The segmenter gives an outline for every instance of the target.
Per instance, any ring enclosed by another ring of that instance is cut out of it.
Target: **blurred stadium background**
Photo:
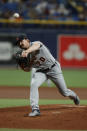
[[[20,34],[21,33],[25,33],[30,36],[29,37],[31,41],[39,40],[43,42],[50,50],[54,57],[60,62],[66,82],[67,82],[68,87],[87,87],[87,79],[86,81],[87,75],[87,0],[0,0],[0,86],[29,86],[30,82],[30,73],[26,73],[20,70],[18,70],[14,59],[13,58],[13,53],[14,51],[17,47],[15,42],[16,36]],[[20,18],[15,19],[11,16],[16,12],[20,13]]]
[[[13,57],[13,53],[17,48],[15,41],[17,36],[22,33],[26,33],[29,37],[31,41],[41,40],[50,50],[53,56],[60,62],[66,83],[69,88],[73,87],[77,94],[81,90],[81,105],[87,105],[87,99],[86,95],[87,87],[87,0],[0,0],[0,108],[10,107],[23,106],[29,106],[29,93],[28,90],[30,89],[25,87],[30,87],[31,72],[25,72],[19,69],[18,68],[15,61]],[[55,88],[46,88],[46,92],[43,91],[44,88],[40,88],[43,94],[40,100],[40,105],[57,104],[73,104],[73,102],[64,98],[63,99],[61,95],[59,100],[56,96],[60,96],[54,93],[56,92]],[[11,111],[12,112],[14,111],[10,110],[6,112],[5,118],[0,116],[1,120],[3,119],[7,126],[7,122],[11,123],[11,119],[6,115]],[[2,128],[2,120],[0,126],[0,131],[21,131],[21,129]],[[47,87],[45,86],[55,87],[54,83],[45,83],[41,86]],[[15,12],[19,13],[20,17],[15,19],[13,16]],[[17,118],[21,117],[22,119],[23,114],[19,115],[16,111]],[[48,99],[47,89],[49,92],[51,99]],[[83,114],[83,119],[87,118]],[[4,113],[1,109],[1,114]],[[16,125],[14,121],[13,125]],[[54,95],[55,99],[52,98]],[[69,122],[69,119],[66,120]],[[15,91],[17,88],[17,92]],[[22,109],[20,112],[22,113]],[[55,92],[52,91],[55,90]],[[32,130],[35,131],[37,130]],[[38,130],[41,131],[43,130]]]

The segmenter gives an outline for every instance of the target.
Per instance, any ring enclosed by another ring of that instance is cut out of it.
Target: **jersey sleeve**
[[[40,44],[40,47],[42,47],[43,43],[39,41],[34,41],[33,43],[32,41],[32,46],[35,42],[36,43]]]

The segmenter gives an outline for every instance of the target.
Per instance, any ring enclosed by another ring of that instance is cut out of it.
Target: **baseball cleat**
[[[74,98],[74,102],[77,106],[78,105],[80,104],[80,100],[78,96],[76,96],[75,100]]]
[[[29,114],[30,117],[40,116],[40,111],[38,110],[34,110],[30,113]]]

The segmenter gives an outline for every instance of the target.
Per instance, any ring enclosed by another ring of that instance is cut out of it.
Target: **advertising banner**
[[[59,41],[58,45],[59,44],[58,48],[59,56],[59,60],[61,64],[62,67],[77,67],[81,68],[86,67],[87,69],[87,36],[79,35],[63,35],[59,36]]]
[[[12,44],[9,42],[4,42],[0,41],[0,61],[10,61],[12,58]]]
[[[16,65],[16,64],[15,60],[13,56],[14,52],[15,49],[16,51],[15,39],[16,39],[15,35],[11,35],[13,36],[6,34],[1,34],[0,37],[0,66],[11,66]]]

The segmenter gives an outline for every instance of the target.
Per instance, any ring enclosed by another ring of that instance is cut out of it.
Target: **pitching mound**
[[[79,130],[83,129],[87,129],[87,106],[82,106],[66,105],[46,105],[44,106],[40,106],[41,116],[35,117],[25,117],[25,113],[26,114],[32,111],[31,110],[30,107],[23,107],[7,108],[0,109],[0,128],[13,128],[30,129],[75,129]]]

